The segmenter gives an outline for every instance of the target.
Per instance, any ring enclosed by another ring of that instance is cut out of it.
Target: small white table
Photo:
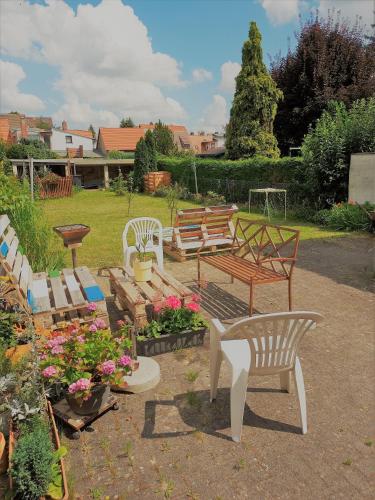
[[[249,189],[249,191],[248,212],[251,213],[251,199],[252,193],[264,193],[265,195],[265,210],[263,211],[267,212],[268,220],[270,220],[269,203],[269,194],[274,193],[284,193],[284,218],[286,221],[286,216],[287,194],[287,190],[283,189],[271,188],[260,188],[258,189]]]

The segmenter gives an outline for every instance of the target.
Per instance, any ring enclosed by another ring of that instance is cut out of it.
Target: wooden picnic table
[[[118,299],[124,310],[128,311],[136,329],[144,327],[152,318],[153,307],[162,305],[166,298],[173,295],[179,298],[183,304],[190,301],[194,292],[191,290],[168,273],[160,271],[155,263],[153,264],[151,281],[145,282],[136,282],[132,268],[116,267],[108,269],[111,286],[111,291]]]

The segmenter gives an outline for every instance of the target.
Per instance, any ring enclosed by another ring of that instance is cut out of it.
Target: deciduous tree
[[[135,126],[133,121],[130,116],[126,118],[127,119],[123,118],[120,123],[120,128],[133,128]]]

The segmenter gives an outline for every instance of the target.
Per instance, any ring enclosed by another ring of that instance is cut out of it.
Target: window
[[[71,135],[67,135],[65,136],[66,140],[66,143],[72,144],[73,140],[72,142],[72,137]]]

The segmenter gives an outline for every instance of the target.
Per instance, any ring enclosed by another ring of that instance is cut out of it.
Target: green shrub
[[[132,152],[127,152],[112,150],[114,151],[109,151],[108,156],[111,159],[134,159],[134,153]]]
[[[356,205],[345,203],[341,203],[334,205],[329,209],[325,209],[318,211],[314,217],[314,222],[318,224],[327,226],[333,229],[351,231],[370,230],[371,222],[362,209]],[[372,210],[375,208],[367,205],[368,210]]]
[[[16,492],[23,500],[35,500],[44,495],[47,491],[52,478],[52,467],[54,460],[54,455],[52,445],[50,438],[48,424],[39,416],[31,419],[29,423],[20,426],[20,436],[16,445],[12,458],[12,476],[15,482]]]
[[[114,192],[117,196],[124,196],[127,190],[127,182],[122,173],[120,171],[119,175],[110,182],[110,191]]]
[[[49,270],[62,268],[64,264],[63,254],[58,241],[52,230],[48,225],[43,215],[42,209],[33,202],[30,197],[28,185],[26,182],[22,183],[12,176],[7,176],[0,173],[0,214],[8,214],[12,225],[16,232],[24,252],[26,254],[34,272],[39,272]]]

